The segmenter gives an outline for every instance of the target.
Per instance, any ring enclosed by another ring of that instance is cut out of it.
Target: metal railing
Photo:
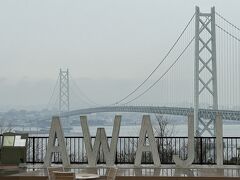
[[[187,145],[188,137],[155,137],[157,143],[160,159],[162,164],[170,164],[174,163],[172,156],[177,153],[182,159],[187,159]],[[194,164],[216,164],[215,141],[215,137],[195,137],[195,157]],[[137,148],[138,141],[138,137],[119,137],[117,146],[116,159],[116,164],[134,164],[134,161]],[[29,137],[27,145],[27,163],[43,163],[47,147],[48,137]],[[83,141],[83,137],[65,137],[66,143],[67,151],[69,155],[71,163],[80,164],[87,164],[87,155],[85,150],[85,146]],[[223,137],[224,151],[224,164],[238,164],[240,159],[238,157],[238,148],[240,144],[240,137]],[[149,164],[153,163],[151,153],[147,152],[142,154],[142,164]],[[104,155],[101,147],[98,157],[98,163],[100,164],[105,163],[104,159]],[[54,163],[61,163],[61,158],[58,153],[54,153],[52,161]],[[111,137],[108,137],[109,144],[111,140]],[[94,142],[95,137],[91,138]]]
[[[162,164],[174,164],[172,156],[176,154],[183,159],[187,159],[187,147],[188,137],[155,137],[159,153],[159,156]],[[195,137],[195,157],[194,164],[216,164],[215,138],[214,137]],[[121,136],[118,140],[116,156],[116,164],[134,164],[134,161],[138,143],[138,137],[125,137]],[[47,147],[48,137],[35,137],[31,136],[28,138],[27,149],[27,163],[43,163]],[[83,141],[83,137],[65,137],[66,146],[70,159],[71,163],[80,164],[87,164],[87,155],[85,149],[85,145]],[[224,159],[224,164],[228,165],[240,164],[240,137],[223,137]],[[153,164],[151,153],[147,152],[142,154],[142,164]],[[104,158],[104,154],[101,148],[98,157],[98,163],[100,164],[105,163]],[[60,163],[61,159],[60,154],[54,153],[52,161],[54,163]],[[111,140],[111,137],[108,137],[109,144]],[[2,141],[2,137],[0,134],[0,142]],[[93,143],[95,138],[96,137],[92,137]]]

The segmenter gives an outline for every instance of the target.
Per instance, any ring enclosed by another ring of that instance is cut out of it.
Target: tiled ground
[[[128,177],[141,176],[150,177],[148,176],[157,177],[240,177],[240,166],[227,166],[220,168],[215,167],[217,166],[192,166],[192,168],[186,169],[182,169],[176,168],[171,165],[162,165],[161,168],[155,168],[152,166],[143,166],[139,168],[133,166],[125,165],[120,165],[117,176],[124,176]],[[47,177],[47,173],[46,169],[41,165],[28,165],[27,168],[20,168],[16,166],[0,166],[0,176],[38,176]],[[73,165],[69,168],[66,168],[67,171],[72,171],[77,173],[81,173],[81,171],[86,170],[86,165]],[[98,174],[104,177],[107,169],[105,166],[97,166]]]

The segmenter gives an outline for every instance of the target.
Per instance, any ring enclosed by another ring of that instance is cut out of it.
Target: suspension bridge
[[[148,76],[125,96],[107,106],[100,106],[83,93],[73,78],[69,76],[69,72],[60,70],[59,77],[56,83],[50,102],[54,101],[58,106],[60,116],[65,117],[86,114],[104,112],[130,112],[153,113],[186,116],[193,111],[195,127],[201,136],[206,132],[213,136],[215,132],[215,116],[219,112],[225,120],[240,120],[240,28],[226,18],[212,7],[210,12],[201,12],[198,6],[195,11],[173,44],[159,63]],[[76,94],[80,94],[81,101],[89,105],[89,107],[76,110],[70,110],[70,92],[73,87],[77,87]],[[159,106],[146,106],[132,105],[132,103],[138,103],[141,98],[154,91],[158,94]],[[56,94],[57,99],[53,100]]]

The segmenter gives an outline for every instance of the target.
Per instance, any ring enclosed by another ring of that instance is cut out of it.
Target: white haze
[[[67,0],[0,0],[0,110],[15,108],[19,109],[24,108],[31,109],[46,108],[58,75],[59,68],[69,68],[71,76],[74,77],[81,90],[99,104],[108,104],[116,101],[128,93],[142,81],[155,67],[163,57],[195,11],[195,5],[199,5],[202,11],[210,11],[211,6],[215,5],[217,11],[222,13],[229,19],[239,25],[239,1],[207,0],[123,0],[116,1],[108,0],[95,0],[91,1]],[[148,104],[157,104],[158,89],[147,95],[140,102]],[[73,108],[83,106],[83,102],[74,97]]]

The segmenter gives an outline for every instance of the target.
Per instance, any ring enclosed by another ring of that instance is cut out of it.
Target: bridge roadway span
[[[189,108],[171,107],[148,106],[147,106],[105,106],[101,107],[98,107],[82,109],[70,111],[71,112],[62,114],[62,117],[70,116],[83,115],[95,113],[110,112],[130,112],[149,113],[153,113],[164,114],[173,115],[186,116],[190,113],[193,112],[193,108]],[[216,113],[218,113],[222,114],[223,119],[226,120],[240,120],[240,111],[221,110],[203,109],[199,109],[199,117],[207,119],[211,119],[215,117]]]

